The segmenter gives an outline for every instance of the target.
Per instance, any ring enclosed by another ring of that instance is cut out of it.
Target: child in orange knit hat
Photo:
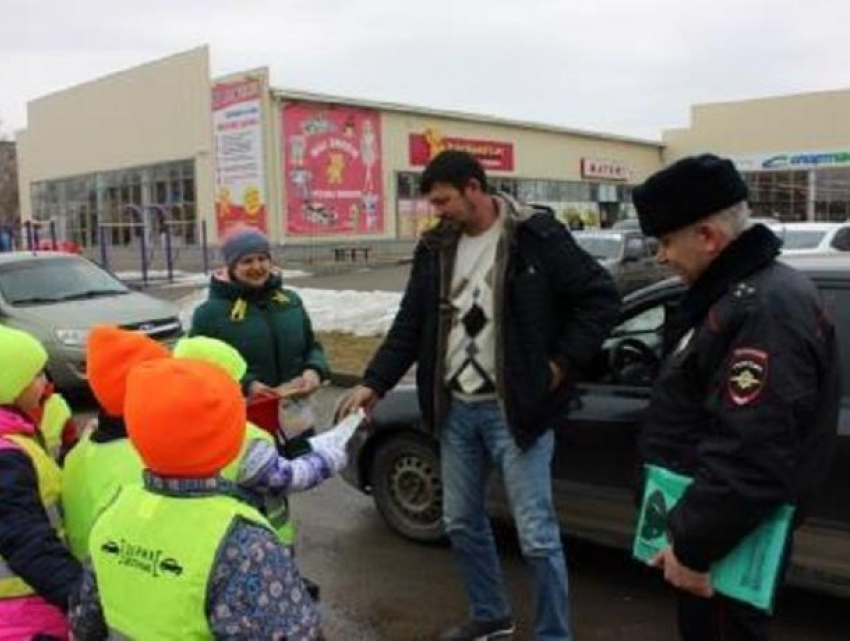
[[[176,638],[261,638],[316,639],[319,635],[319,615],[302,582],[290,549],[280,543],[268,521],[254,508],[243,502],[235,485],[221,478],[219,471],[237,457],[244,443],[246,418],[245,405],[238,383],[219,367],[196,359],[167,359],[139,364],[129,375],[125,410],[128,432],[145,465],[144,486],[125,486],[103,513],[92,530],[89,543],[93,567],[86,570],[78,601],[73,606],[69,620],[77,638],[103,638],[110,632],[129,638],[158,638],[163,634]],[[125,562],[134,554],[139,562]]]
[[[99,405],[98,420],[86,428],[79,442],[66,457],[62,497],[69,548],[77,558],[82,560],[88,557],[88,539],[91,528],[97,516],[119,487],[131,482],[141,482],[142,462],[128,439],[123,416],[127,378],[131,369],[141,363],[170,357],[170,352],[162,345],[141,332],[124,330],[117,327],[103,325],[94,327],[89,335],[86,357],[89,384]]]

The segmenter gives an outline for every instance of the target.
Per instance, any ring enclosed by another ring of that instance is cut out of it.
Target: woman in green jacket
[[[190,333],[219,339],[235,347],[248,363],[248,371],[242,382],[244,390],[249,394],[287,391],[302,396],[311,394],[330,373],[323,348],[314,335],[309,316],[299,296],[283,286],[281,271],[273,265],[267,237],[257,229],[241,226],[233,229],[224,237],[221,249],[227,267],[214,273],[211,279],[208,299],[194,311]]]

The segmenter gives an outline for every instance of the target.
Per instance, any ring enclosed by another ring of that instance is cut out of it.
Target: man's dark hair
[[[478,181],[483,191],[488,191],[486,174],[481,164],[473,155],[463,151],[455,150],[442,151],[430,161],[423,172],[420,182],[420,191],[423,195],[430,193],[436,183],[443,183],[450,184],[462,192],[467,187],[470,180],[474,179]]]

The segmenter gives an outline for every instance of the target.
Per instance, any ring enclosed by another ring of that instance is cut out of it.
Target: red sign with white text
[[[436,155],[445,150],[456,150],[465,151],[475,156],[486,170],[514,171],[514,157],[513,144],[502,142],[451,137],[444,137],[437,131],[433,129],[428,129],[422,134],[409,134],[409,163],[414,166],[424,166]]]

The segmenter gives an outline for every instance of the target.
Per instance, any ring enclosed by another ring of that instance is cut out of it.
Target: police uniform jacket
[[[716,258],[686,294],[676,314],[668,354],[655,383],[641,438],[642,459],[694,477],[694,482],[667,519],[675,553],[681,562],[694,570],[705,571],[713,561],[725,555],[771,511],[784,502],[796,505],[800,516],[828,470],[837,427],[840,388],[834,328],[824,312],[816,287],[806,276],[776,260],[781,242],[764,226],[757,225],[745,231]]]

